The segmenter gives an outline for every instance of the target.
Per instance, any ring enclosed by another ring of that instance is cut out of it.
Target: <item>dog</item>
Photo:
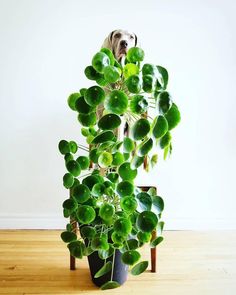
[[[129,49],[129,48],[138,46],[138,39],[136,34],[132,32],[127,31],[127,30],[118,29],[109,33],[109,34],[105,39],[103,43],[101,48],[106,48],[110,49],[113,53],[118,62],[122,63]]]

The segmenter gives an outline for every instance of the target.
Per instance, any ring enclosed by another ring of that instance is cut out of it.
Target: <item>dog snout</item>
[[[127,48],[128,44],[126,40],[121,40],[120,45],[122,48]]]

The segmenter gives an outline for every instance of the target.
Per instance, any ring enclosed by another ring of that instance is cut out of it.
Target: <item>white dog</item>
[[[138,40],[137,35],[133,33],[126,30],[124,30],[118,29],[120,30],[115,30],[110,33],[109,34],[105,39],[103,43],[101,48],[105,47],[110,49],[113,53],[118,62],[122,62],[122,61],[126,55],[129,48],[134,47],[138,45]]]

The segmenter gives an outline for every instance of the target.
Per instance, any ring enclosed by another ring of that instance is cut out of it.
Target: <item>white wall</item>
[[[236,229],[235,208],[236,200],[235,177],[236,123],[235,70],[236,34],[235,1],[224,0],[220,1],[207,0],[151,1],[88,1],[0,0],[0,127],[1,133],[0,158],[0,228],[62,228],[65,223],[62,213],[62,202],[67,196],[67,192],[62,185],[62,177],[65,171],[63,160],[57,149],[58,140],[63,139],[82,141],[76,116],[67,106],[66,99],[69,94],[92,84],[86,80],[83,71],[90,62],[94,53],[99,50],[104,39],[109,32],[117,28],[126,28],[137,33],[146,54],[146,60],[167,67],[170,75],[170,90],[182,113],[182,122],[174,133],[174,148],[172,157],[166,162],[161,161],[152,174],[143,174],[139,179],[141,184],[156,184],[166,203],[164,218],[168,229]]]

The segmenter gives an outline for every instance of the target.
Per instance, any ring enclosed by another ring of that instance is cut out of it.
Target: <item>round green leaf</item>
[[[76,186],[75,186],[72,191],[73,198],[74,197],[77,201],[79,203],[83,203],[87,201],[90,197],[90,191],[88,187],[84,184],[80,184]]]
[[[159,214],[164,210],[164,200],[159,196],[152,196],[152,211],[158,215]]]
[[[95,236],[96,232],[97,231],[93,228],[95,227],[89,226],[81,226],[80,228],[80,232],[83,238],[91,239]]]
[[[90,175],[86,177],[82,180],[82,184],[86,185],[91,191],[93,187],[96,183],[102,183],[102,179],[99,176],[95,175]]]
[[[124,252],[121,257],[123,263],[128,265],[132,265],[134,264],[139,260],[141,256],[139,252],[135,250],[130,250],[125,252]]]
[[[70,153],[70,147],[69,143],[65,140],[61,140],[58,145],[58,148],[61,154],[66,155],[64,154]]]
[[[113,160],[112,154],[108,152],[104,151],[105,152],[102,152],[98,158],[98,163],[100,167],[105,168],[111,165]]]
[[[96,80],[96,81],[98,85],[103,87],[107,85],[108,83],[109,82],[105,80],[104,75],[100,75],[102,76],[97,79]]]
[[[162,77],[163,90],[164,89],[166,89],[168,82],[168,74],[167,70],[163,67],[159,66],[157,66],[157,68]]]
[[[105,203],[100,207],[99,211],[99,215],[102,219],[107,220],[111,219],[113,216],[115,212],[115,209],[113,205],[111,204]]]
[[[136,155],[132,158],[131,163],[131,165],[130,165],[132,169],[138,168],[139,167],[143,164],[145,157],[143,156],[144,157],[140,157]]]
[[[139,93],[141,91],[142,87],[142,81],[139,76],[140,75],[133,75],[129,77],[125,82],[126,85],[129,91],[129,92],[134,93]]]
[[[146,243],[149,242],[152,236],[153,235],[149,232],[145,232],[139,231],[137,235],[138,240],[142,243]]]
[[[151,93],[154,89],[155,82],[155,78],[151,75],[143,75],[142,80],[143,78],[143,90],[148,93]]]
[[[151,244],[151,247],[155,247],[163,241],[165,239],[161,236],[160,236],[156,238],[151,242],[150,246]]]
[[[158,97],[159,97],[159,110],[164,114],[168,111],[171,105],[171,101],[169,93],[166,91],[162,92],[161,92]]]
[[[124,235],[120,235],[116,232],[113,232],[111,236],[111,238],[113,242],[119,244],[121,244],[128,238]]]
[[[118,151],[112,155],[113,157],[112,165],[117,166],[121,165],[124,161],[124,155],[120,152]]]
[[[87,66],[84,71],[86,77],[90,80],[95,80],[101,77],[101,74],[96,71],[93,66]]]
[[[87,114],[79,113],[78,116],[78,120],[83,126],[87,127],[92,126],[96,124],[96,116],[95,112],[92,112]]]
[[[96,197],[99,197],[103,195],[105,191],[105,185],[101,183],[98,183],[94,184],[94,185],[92,189],[92,195]]]
[[[89,168],[90,162],[89,158],[85,156],[79,156],[76,160],[79,164],[82,170],[85,170]]]
[[[127,53],[127,59],[128,61],[133,63],[134,62],[140,62],[144,60],[144,52],[141,48],[137,47],[133,47],[129,49]]]
[[[98,159],[99,155],[97,148],[93,148],[95,149],[91,149],[89,153],[89,157],[90,159],[93,163],[98,163]]]
[[[128,106],[128,98],[126,94],[123,91],[119,90],[112,90],[106,99],[104,105],[107,110],[111,112],[120,115],[118,114],[123,114],[126,110]]]
[[[118,219],[114,222],[114,224],[113,228],[116,233],[122,236],[126,236],[130,233],[132,229],[132,225],[131,221],[127,218],[122,217]]]
[[[66,243],[67,243],[77,240],[77,237],[75,233],[67,231],[65,231],[61,233],[61,239]]]
[[[93,57],[92,61],[92,65],[95,70],[100,73],[102,73],[104,72],[104,68],[109,65],[110,65],[110,60],[108,56],[103,52],[100,52],[96,53]]]
[[[76,210],[78,206],[77,202],[73,199],[69,198],[71,199],[68,199],[63,202],[63,208],[67,209],[68,210],[72,211]]]
[[[121,74],[120,70],[117,67],[110,65],[104,68],[104,76],[105,80],[109,82],[109,83],[113,83],[117,82],[120,78],[120,74]]]
[[[167,145],[168,147],[171,141],[171,136],[170,132],[167,132],[162,138],[161,136],[160,143],[160,147],[163,149],[167,147]]]
[[[94,107],[90,106],[85,100],[83,96],[82,96],[78,98],[75,103],[75,107],[78,112],[81,113],[87,114],[93,111],[94,109]]]
[[[97,271],[97,272],[94,276],[94,278],[98,278],[102,276],[111,271],[112,267],[112,263],[113,262],[109,261],[105,263],[102,268]]]
[[[138,155],[140,156],[144,156],[148,154],[151,150],[153,146],[153,142],[152,138],[149,138],[149,139],[141,143],[139,147],[138,148]]]
[[[71,141],[69,142],[70,152],[75,154],[77,152],[78,148],[77,143],[73,141]]]
[[[157,218],[156,214],[150,211],[143,211],[143,212],[139,214],[136,221],[136,226],[137,224],[138,229],[144,232],[152,232],[156,227],[158,222],[158,218]]]
[[[139,246],[138,240],[134,239],[130,239],[128,241],[127,239],[128,248],[127,245],[126,245],[125,249],[130,250],[134,250],[140,247]]]
[[[153,135],[156,139],[160,138],[165,135],[168,130],[168,123],[165,117],[161,115],[160,115],[156,117],[153,122],[153,126],[152,131]]]
[[[177,106],[173,103],[171,107],[167,112],[165,115],[165,117],[168,122],[168,129],[170,130],[176,127],[180,121],[181,119],[180,113]]]
[[[74,159],[72,154],[68,153],[66,153],[64,157],[66,163]]]
[[[76,258],[82,259],[84,254],[86,250],[86,248],[84,244],[80,241],[72,241],[71,243],[66,246],[70,249],[69,250],[71,255]]]
[[[72,174],[68,173],[66,173],[63,177],[63,184],[67,189],[73,186],[74,180],[74,178]]]
[[[148,103],[144,96],[142,95],[135,95],[131,97],[130,106],[130,108],[132,112],[137,114],[141,114],[146,112],[148,108]]]
[[[136,170],[131,169],[130,164],[129,162],[126,162],[124,163],[119,167],[118,172],[120,176],[123,180],[131,180],[135,179],[135,178],[137,175],[137,170],[135,169]]]
[[[81,172],[81,169],[79,163],[74,160],[70,160],[72,161],[68,161],[66,164],[66,167],[69,172],[75,177],[79,176]]]
[[[76,111],[76,109],[75,105],[77,100],[81,95],[80,93],[73,93],[68,97],[67,102],[69,106],[72,110]]]
[[[94,211],[93,207],[86,205],[80,205],[77,212],[77,217],[80,223],[84,224],[88,224],[90,223],[95,219],[96,215],[95,210]]]
[[[95,237],[92,239],[91,246],[93,250],[108,250],[109,248],[109,244],[108,244],[106,239],[103,237]]]
[[[109,281],[105,283],[101,286],[101,290],[113,289],[121,286],[120,285],[118,282],[114,281]]]
[[[128,213],[131,213],[135,211],[137,207],[137,202],[135,198],[131,196],[126,196],[121,199],[121,203],[120,204],[122,209]]]
[[[150,129],[150,124],[148,120],[143,118],[141,118],[135,123],[132,129],[132,136],[134,140],[140,140],[142,139],[149,133]]]
[[[112,131],[108,130],[107,131],[103,131],[100,133],[93,139],[92,144],[96,144],[101,143],[112,140],[114,137],[114,133]]]
[[[128,181],[124,180],[126,181],[121,181],[117,186],[117,193],[122,197],[128,196],[132,195],[132,194],[134,190],[134,185]]]
[[[137,194],[136,199],[137,197],[139,207],[139,211],[147,211],[151,210],[152,202],[152,200],[149,194],[145,192],[139,192],[141,193]]]
[[[156,66],[152,64],[144,64],[142,68],[142,74],[145,75],[151,75],[155,77],[159,76],[158,75],[158,71]]]
[[[132,75],[135,75],[139,73],[139,67],[136,65],[132,63],[128,63],[124,66],[123,70],[123,74],[125,78],[126,79]]]
[[[139,263],[134,266],[131,270],[131,274],[134,275],[138,275],[142,273],[147,269],[148,265],[148,261],[143,261]]]
[[[114,183],[118,181],[119,177],[118,173],[116,173],[112,172],[108,174],[107,177],[112,183]]]
[[[124,152],[125,153],[129,153],[133,151],[135,147],[135,145],[132,139],[128,137],[125,137],[123,142]]]
[[[104,101],[105,97],[105,93],[103,89],[101,87],[97,86],[92,86],[86,90],[84,98],[87,104],[93,107],[95,107],[100,104],[100,103]]]
[[[100,119],[98,123],[98,127],[103,130],[112,130],[120,126],[121,122],[121,120],[119,116],[115,114],[109,114],[105,115]]]
[[[115,64],[115,58],[111,50],[107,48],[102,48],[100,51],[105,53],[109,58],[110,60],[110,64],[113,65]]]

